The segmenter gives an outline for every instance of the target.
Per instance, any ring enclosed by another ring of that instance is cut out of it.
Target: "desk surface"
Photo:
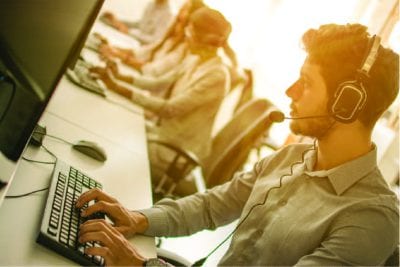
[[[145,134],[143,111],[131,102],[124,103],[123,99],[119,99],[122,106],[107,101],[102,97],[81,88],[77,86],[64,77],[61,80],[59,85],[47,107],[46,111],[90,132],[94,133],[116,144],[124,147],[132,151],[147,153]],[[52,134],[52,129],[48,127],[48,132]],[[125,108],[129,103],[129,109]],[[131,137],[135,134],[135,138]]]
[[[143,152],[134,152],[112,142],[98,135],[85,130],[46,111],[42,117],[40,122],[51,127],[54,135],[70,140],[82,138],[96,142],[106,150],[109,159],[103,163],[99,162],[86,156],[72,149],[68,144],[46,137],[43,144],[60,159],[74,166],[102,183],[105,191],[118,198],[120,202],[130,209],[148,208],[151,204],[151,190],[150,177],[147,157],[143,157]],[[74,263],[35,242],[39,230],[47,193],[41,192],[26,197],[15,199],[5,199],[0,210],[0,247],[2,252],[0,256],[0,265],[69,265]],[[20,194],[49,186],[53,166],[36,163],[21,161],[17,169],[13,182],[8,191],[8,195]],[[151,257],[155,255],[154,239],[142,236],[136,236],[131,241],[144,256]],[[37,160],[48,161],[53,161],[53,157],[42,149],[29,146],[24,153],[25,157]]]

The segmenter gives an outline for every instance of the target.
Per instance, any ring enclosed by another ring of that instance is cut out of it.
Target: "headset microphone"
[[[294,120],[307,119],[318,118],[322,118],[333,117],[333,115],[324,115],[312,116],[294,117],[286,117],[283,112],[277,111],[272,111],[268,116],[271,121],[277,123],[279,123],[285,120],[285,119]]]

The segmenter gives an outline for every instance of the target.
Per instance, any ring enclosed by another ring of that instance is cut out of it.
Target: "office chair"
[[[254,81],[253,74],[253,73],[251,69],[244,68],[243,70],[246,77],[246,81],[244,85],[243,86],[241,94],[239,99],[238,102],[235,107],[235,111],[236,111],[246,103],[249,101],[254,98],[253,87],[254,89],[254,84],[253,79]]]
[[[204,181],[207,188],[224,183],[230,179],[236,171],[240,169],[246,161],[250,152],[258,140],[270,129],[272,122],[269,118],[270,112],[277,109],[272,103],[265,99],[253,99],[243,104],[237,111],[234,116],[218,133],[213,139],[211,152],[202,165],[202,172]]]
[[[243,73],[240,74],[240,78],[236,77],[236,83],[232,85],[231,89],[224,98],[219,108],[218,112],[216,116],[212,133],[212,136],[214,136],[231,120],[238,109],[253,98],[253,75],[251,69],[243,69]]]
[[[188,191],[184,188],[179,190],[179,196],[173,196],[176,186],[189,175],[194,168],[200,167],[206,189],[221,184],[231,179],[234,173],[240,169],[246,161],[250,152],[254,147],[258,140],[268,131],[272,124],[269,115],[271,111],[276,110],[276,107],[266,99],[252,99],[245,104],[236,112],[232,118],[216,135],[212,141],[212,146],[210,155],[204,160],[200,161],[196,155],[190,151],[184,149],[178,144],[174,144],[160,140],[153,139],[147,140],[151,143],[157,143],[177,153],[166,169],[161,180],[155,187],[154,191],[156,198],[168,196],[179,197],[195,193],[190,189],[195,187],[194,182]]]
[[[155,186],[153,190],[154,202],[164,197],[174,197],[173,193],[178,183],[183,179],[197,166],[201,165],[199,159],[193,152],[186,150],[177,144],[175,144],[153,137],[148,139],[148,143],[151,143],[163,146],[176,153],[171,161],[166,168],[159,182]]]
[[[193,265],[193,263],[179,255],[175,253],[165,249],[161,248],[158,248],[156,249],[157,257],[165,261],[173,266],[183,266],[188,267]]]

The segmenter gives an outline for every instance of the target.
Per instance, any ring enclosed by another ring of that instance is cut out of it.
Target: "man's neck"
[[[327,135],[322,138],[318,139],[317,160],[314,167],[314,170],[327,170],[357,158],[369,152],[372,147],[371,137],[370,133],[349,127],[343,127],[339,130],[335,129]]]

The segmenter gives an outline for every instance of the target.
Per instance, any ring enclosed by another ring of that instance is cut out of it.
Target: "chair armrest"
[[[174,266],[192,266],[192,263],[188,260],[177,254],[167,250],[161,248],[157,248],[156,253],[157,253],[157,257],[161,259]]]
[[[201,166],[201,163],[196,154],[176,144],[171,143],[167,141],[162,140],[157,138],[151,137],[146,140],[150,143],[154,143],[165,146],[166,147],[174,151],[178,154],[186,159],[192,164]]]

